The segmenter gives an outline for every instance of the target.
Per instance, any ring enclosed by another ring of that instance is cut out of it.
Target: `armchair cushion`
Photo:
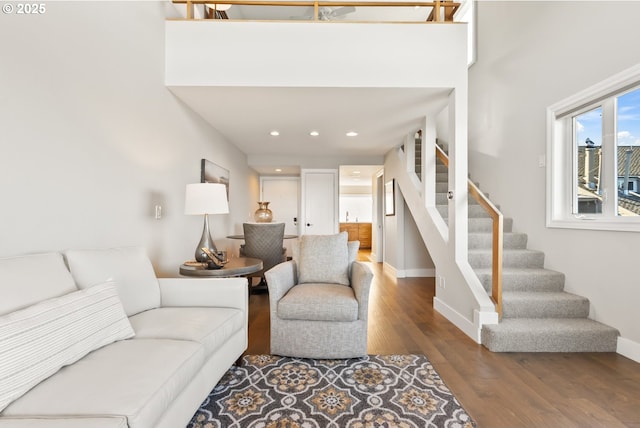
[[[278,316],[282,319],[316,321],[330,321],[349,322],[358,320],[358,303],[351,287],[345,287],[339,284],[323,283],[307,283],[294,286],[278,303]]]
[[[300,243],[298,268],[299,272],[299,284],[309,283],[332,283],[336,284],[349,285],[349,257],[347,244],[348,234],[345,232],[333,235],[305,235],[301,237]]]

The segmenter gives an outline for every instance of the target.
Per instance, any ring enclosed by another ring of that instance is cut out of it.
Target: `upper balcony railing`
[[[253,16],[239,18],[253,20],[296,20],[305,19],[309,21],[356,22],[347,15],[360,10],[371,8],[392,8],[396,10],[402,8],[406,11],[423,11],[418,21],[412,18],[400,18],[395,20],[402,22],[453,22],[455,14],[462,4],[458,2],[441,0],[431,1],[402,1],[398,2],[372,1],[267,1],[245,0],[172,0],[174,4],[186,4],[186,19],[190,20],[201,19],[235,19],[227,14],[227,9],[231,6],[242,6],[246,11],[251,7],[273,7],[288,8],[292,7],[305,8],[312,11],[302,15],[274,18],[272,13],[267,19]],[[195,5],[206,5],[201,18],[196,18]],[[364,19],[368,22],[389,21],[389,19],[371,19]],[[416,16],[416,13],[411,13],[411,16]]]

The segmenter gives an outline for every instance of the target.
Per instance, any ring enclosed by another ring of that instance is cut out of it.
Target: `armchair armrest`
[[[350,280],[357,302],[358,300],[358,318],[366,321],[368,314],[368,308],[369,296],[373,275],[372,271],[366,264],[356,261],[352,262],[351,276]]]
[[[297,278],[296,265],[295,261],[291,260],[279,264],[264,273],[268,285],[270,302],[272,306],[272,309],[274,309],[273,305],[277,305],[277,303],[297,282]]]
[[[247,312],[248,308],[248,282],[246,278],[159,278],[158,281],[160,286],[161,302],[161,307],[228,307],[241,309]]]

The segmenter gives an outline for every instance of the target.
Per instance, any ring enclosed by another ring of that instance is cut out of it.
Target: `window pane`
[[[617,215],[622,216],[640,216],[640,89],[636,89],[617,98],[617,156],[618,200]]]
[[[602,107],[594,109],[574,117],[574,134],[575,138],[574,145],[577,149],[577,161],[574,214],[602,213],[602,201],[600,189],[602,130]]]

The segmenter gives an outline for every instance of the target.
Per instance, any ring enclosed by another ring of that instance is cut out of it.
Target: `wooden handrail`
[[[502,281],[503,237],[503,215],[479,189],[471,180],[468,180],[468,185],[469,193],[487,212],[492,220],[492,298],[496,307],[496,311],[501,319],[502,315]],[[448,169],[449,163],[448,157],[440,147],[436,145],[436,156]]]
[[[314,7],[314,20],[319,20],[319,7],[343,7],[347,6],[356,7],[429,7],[433,8],[429,16],[427,17],[426,22],[453,22],[453,16],[460,6],[459,2],[449,0],[417,1],[386,2],[366,1],[361,2],[355,1],[276,1],[270,0],[266,1],[254,0],[171,0],[175,4],[185,4],[187,8],[186,17],[190,20],[194,19],[194,5],[201,4],[217,4],[234,5],[257,6]],[[444,17],[441,11],[444,10]]]

